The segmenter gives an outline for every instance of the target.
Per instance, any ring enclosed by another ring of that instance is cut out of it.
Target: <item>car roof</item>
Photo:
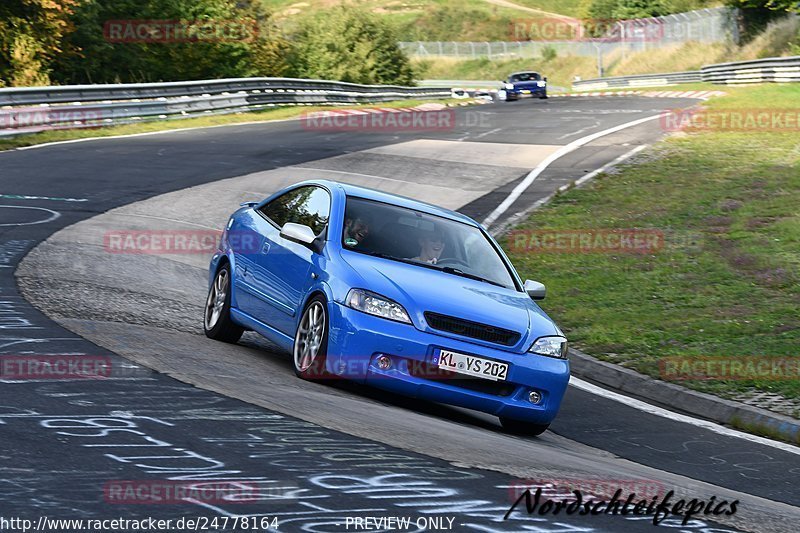
[[[476,226],[479,224],[469,217],[460,213],[431,204],[400,195],[392,194],[367,187],[329,180],[313,180],[309,183],[315,183],[332,188],[339,187],[348,196],[362,198],[369,200],[377,201],[411,209]]]

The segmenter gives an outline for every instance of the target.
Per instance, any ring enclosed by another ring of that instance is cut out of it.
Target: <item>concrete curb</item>
[[[781,439],[796,444],[800,444],[800,421],[784,415],[771,412],[767,410],[688,389],[675,384],[657,380],[626,368],[599,360],[578,350],[570,349],[570,362],[572,375],[647,400],[699,417],[747,431]]]
[[[663,91],[653,91],[628,90],[624,91],[598,91],[572,92],[557,94],[551,94],[550,97],[585,97],[608,96],[635,96],[659,98],[694,98],[702,100],[706,100],[713,97],[725,95],[725,91],[713,90],[702,90],[680,91],[675,90]]]

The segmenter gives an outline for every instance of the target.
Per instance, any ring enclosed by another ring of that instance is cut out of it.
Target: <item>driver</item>
[[[352,212],[348,211],[345,216],[345,220],[343,236],[343,241],[346,246],[353,247],[363,243],[365,239],[369,236],[372,217],[370,213],[366,212]]]
[[[429,263],[436,265],[445,247],[444,236],[441,229],[434,227],[433,231],[427,231],[421,234],[418,240],[420,247],[420,254],[412,259],[416,261]]]

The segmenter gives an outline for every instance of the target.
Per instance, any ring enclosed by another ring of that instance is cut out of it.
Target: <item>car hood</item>
[[[425,321],[423,313],[428,311],[502,328],[521,333],[520,343],[508,349],[525,349],[539,336],[562,334],[554,322],[524,293],[419,266],[344,250],[341,255],[363,281],[361,288],[372,291],[395,301],[407,310],[417,328],[431,332]],[[437,330],[436,334],[447,334]]]

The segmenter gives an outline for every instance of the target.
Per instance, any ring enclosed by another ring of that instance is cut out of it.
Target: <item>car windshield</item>
[[[508,288],[516,289],[516,284],[506,264],[486,235],[478,227],[411,209],[355,197],[348,197],[342,234],[342,246],[346,249],[439,270],[447,274],[461,276]]]
[[[539,74],[535,72],[525,72],[521,73],[517,73],[510,76],[510,82],[518,82],[535,81],[539,81],[541,78]]]

